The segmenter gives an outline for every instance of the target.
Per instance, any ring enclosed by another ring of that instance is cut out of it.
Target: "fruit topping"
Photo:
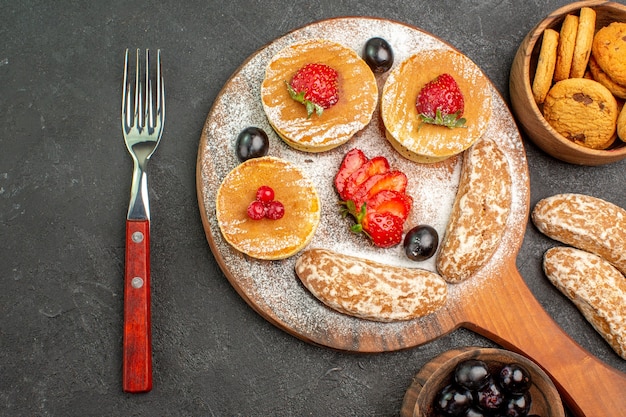
[[[405,236],[403,244],[405,252],[408,258],[415,261],[423,261],[432,257],[436,252],[438,245],[438,233],[433,227],[426,225],[418,225],[411,229]]]
[[[406,194],[407,178],[404,173],[390,169],[388,160],[382,156],[378,156],[368,159],[359,149],[352,149],[345,156],[335,177],[334,183],[337,191],[343,203],[343,214],[352,216],[357,224],[352,225],[351,230],[356,233],[363,233],[370,238],[375,245],[384,248],[398,245],[402,240],[403,228],[413,203],[413,198]]]
[[[387,71],[392,67],[394,60],[393,50],[390,45],[386,40],[379,37],[375,37],[368,40],[365,45],[363,53],[365,61],[374,73],[382,73]]]
[[[491,379],[490,379],[484,387],[477,391],[476,396],[476,401],[479,408],[486,411],[498,411],[504,402],[505,398],[501,387]]]
[[[269,140],[265,131],[257,127],[247,127],[238,135],[236,143],[236,152],[238,159],[242,162],[252,158],[261,157],[267,155],[269,148]]]
[[[367,210],[383,213],[387,212],[401,218],[403,222],[407,219],[412,205],[412,200],[407,194],[390,189],[383,189],[367,200]]]
[[[323,110],[329,108],[338,102],[339,98],[338,89],[338,74],[336,70],[326,65],[317,63],[312,63],[304,66],[297,71],[290,82],[286,84],[291,98],[305,106],[307,111],[307,117],[311,117],[314,112],[321,117]]]
[[[356,202],[354,203],[358,206],[371,199],[378,193],[381,191],[387,190],[396,191],[401,194],[405,193],[408,181],[406,175],[400,171],[390,171],[383,174],[377,174],[372,176],[357,188],[350,198]]]
[[[531,406],[531,399],[530,394],[527,392],[519,396],[508,398],[503,406],[502,415],[508,417],[523,417],[527,416]]]
[[[348,177],[354,172],[362,166],[368,159],[361,150],[357,148],[353,148],[345,155],[338,172],[334,180],[335,187],[338,193],[342,196]]]
[[[279,201],[271,201],[266,204],[266,208],[265,217],[272,220],[277,220],[283,217],[285,212],[284,205]]]
[[[250,218],[254,220],[259,220],[265,217],[265,206],[262,202],[258,201],[255,200],[250,203],[247,209],[247,213]]]
[[[371,211],[366,213],[365,217],[362,221],[362,227],[375,245],[384,248],[393,246],[399,243],[402,239],[403,225],[404,221],[399,217],[388,212],[379,212]]]
[[[247,209],[247,213],[248,217],[254,220],[260,220],[264,218],[272,220],[277,220],[283,217],[285,213],[285,209],[283,204],[280,201],[274,200],[274,191],[270,186],[262,185],[257,190],[255,200],[250,203]]]
[[[466,410],[465,414],[463,414],[463,417],[487,417],[487,415],[485,414],[479,409],[472,407],[470,407],[470,408]]]
[[[417,111],[423,123],[445,126],[449,128],[464,127],[466,121],[462,116],[464,112],[464,97],[457,83],[451,75],[444,73],[427,83],[418,94],[416,105]]]
[[[351,200],[358,188],[370,178],[375,175],[386,173],[389,169],[389,164],[386,158],[382,156],[377,156],[367,161],[347,178],[343,191],[340,195],[343,200]]]
[[[257,200],[263,203],[268,203],[274,200],[274,191],[271,187],[264,185],[258,188],[256,195],[256,200]]]

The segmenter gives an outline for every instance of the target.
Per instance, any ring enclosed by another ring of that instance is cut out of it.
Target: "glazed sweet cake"
[[[321,206],[315,186],[310,181],[297,166],[288,161],[276,157],[267,156],[248,160],[236,166],[225,178],[218,190],[216,198],[216,215],[221,232],[228,243],[241,252],[254,258],[270,260],[283,259],[292,256],[306,246],[313,236],[319,223]],[[276,220],[265,218],[256,220],[250,217],[247,211],[250,202],[254,201],[258,189],[263,186],[271,187],[276,197],[284,206],[284,215]]]
[[[373,72],[355,51],[338,43],[323,39],[310,39],[290,45],[277,53],[271,60],[267,66],[264,79],[261,86],[261,96],[264,110],[269,122],[279,136],[289,145],[301,151],[312,152],[323,152],[336,147],[348,141],[369,123],[378,101],[378,88]],[[324,64],[335,70],[338,75],[337,83],[338,99],[335,104],[324,110],[322,115],[313,114],[309,117],[304,106],[291,98],[286,84],[290,82],[298,70],[310,63]]]
[[[484,134],[491,116],[491,98],[488,81],[482,72],[470,59],[455,51],[438,49],[419,52],[409,57],[391,71],[383,88],[381,103],[381,112],[388,140],[400,154],[411,160],[422,163],[438,162],[460,153],[468,148]],[[419,93],[428,82],[439,76],[444,72],[450,74],[456,81],[463,95],[465,102],[463,118],[467,120],[464,127],[453,128],[421,123],[416,104]]]

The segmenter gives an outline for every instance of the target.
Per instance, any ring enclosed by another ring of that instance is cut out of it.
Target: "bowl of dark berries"
[[[468,347],[448,351],[435,358],[424,366],[415,376],[411,385],[404,396],[401,413],[402,417],[563,417],[565,413],[560,396],[550,378],[533,362],[523,356],[507,350],[491,348]]]

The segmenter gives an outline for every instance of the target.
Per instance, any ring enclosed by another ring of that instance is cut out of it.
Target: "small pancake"
[[[261,96],[264,109],[269,122],[277,133],[287,144],[300,151],[313,152],[327,151],[348,141],[356,133],[362,129],[370,122],[378,101],[378,87],[374,74],[362,58],[353,50],[338,43],[322,39],[309,39],[289,46],[280,51],[272,58],[267,67],[265,77],[261,86]],[[309,63],[318,63],[328,65],[339,73],[338,81],[339,99],[336,104],[324,110],[321,116],[314,114],[308,117],[305,106],[292,99],[289,94],[285,83],[290,81],[299,69]]]
[[[293,255],[305,247],[312,238],[320,221],[321,205],[315,186],[295,164],[275,157],[267,156],[248,160],[233,169],[224,179],[217,192],[216,201],[216,216],[223,238],[237,250],[255,258],[271,260],[283,259]],[[257,189],[264,184],[274,189],[275,199],[283,203],[285,210],[284,216],[278,220],[263,219],[254,221],[247,216],[247,208],[250,202],[254,201]]]
[[[381,102],[381,111],[387,137],[395,148],[408,159],[421,162],[437,162],[458,154],[468,148],[482,136],[486,129],[491,116],[491,94],[488,80],[479,68],[468,58],[458,52],[450,50],[428,50],[416,54],[408,58],[391,71],[384,85]],[[464,97],[465,109],[463,116],[467,121],[465,127],[451,129],[447,127],[422,123],[416,108],[417,97],[424,85],[443,73],[448,73],[455,79]]]

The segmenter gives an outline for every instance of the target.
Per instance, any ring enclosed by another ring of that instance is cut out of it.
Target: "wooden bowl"
[[[448,351],[438,356],[424,366],[415,376],[411,385],[405,394],[401,411],[401,417],[437,417],[432,408],[437,394],[444,387],[452,382],[455,368],[460,363],[469,359],[479,359],[485,361],[489,367],[495,369],[510,363],[518,363],[527,369],[531,374],[532,382],[530,393],[532,402],[530,414],[536,414],[543,417],[564,417],[565,413],[561,400],[556,388],[548,376],[535,363],[520,355],[507,350],[491,348],[467,347]]]
[[[626,144],[617,138],[612,146],[605,150],[594,150],[572,142],[557,132],[547,123],[533,97],[531,87],[541,46],[543,30],[550,28],[559,31],[562,22],[567,14],[578,14],[579,9],[584,6],[593,8],[596,13],[596,31],[614,21],[626,21],[626,6],[613,2],[593,0],[577,2],[561,7],[550,14],[529,32],[522,42],[514,58],[511,70],[509,87],[512,107],[513,112],[525,132],[535,144],[547,153],[556,158],[572,164],[595,166],[615,162],[626,158]]]

